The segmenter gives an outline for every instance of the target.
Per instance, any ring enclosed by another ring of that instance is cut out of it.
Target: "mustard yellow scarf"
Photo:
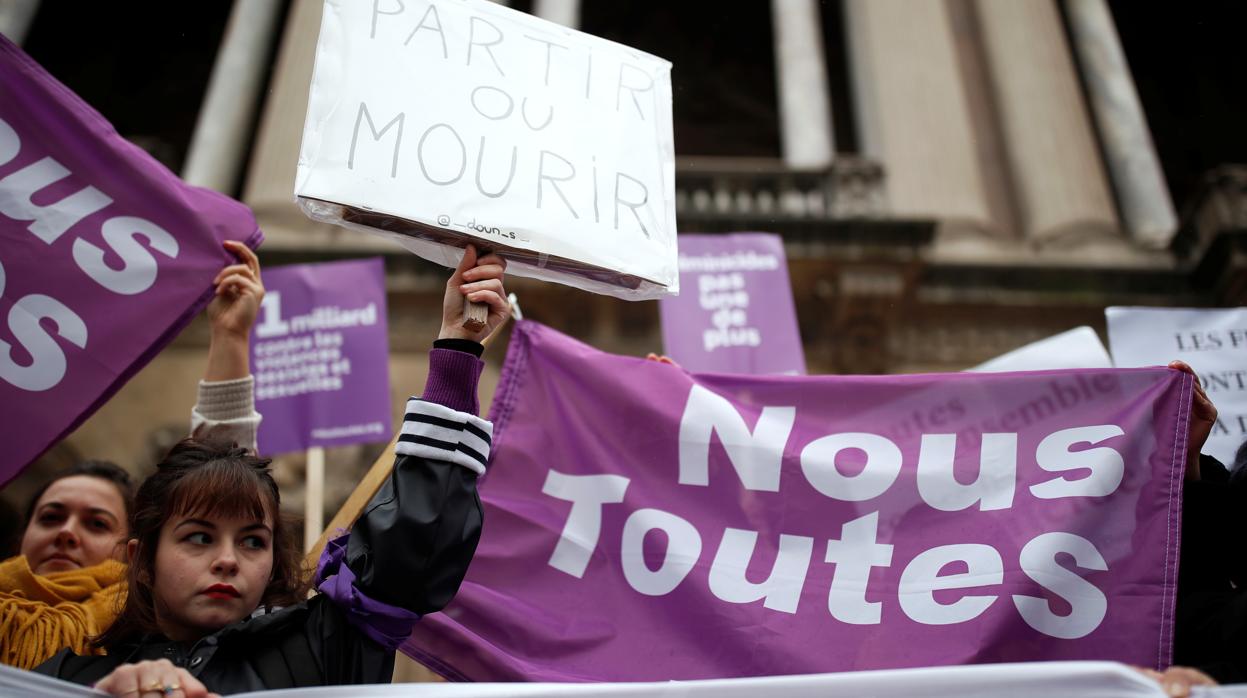
[[[0,662],[24,669],[32,669],[65,647],[79,654],[102,654],[89,646],[90,640],[111,626],[124,603],[126,565],[110,560],[91,567],[42,575],[35,575],[24,556],[17,556],[0,563]]]

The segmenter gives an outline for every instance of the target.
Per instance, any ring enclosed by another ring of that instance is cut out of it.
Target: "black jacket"
[[[1237,472],[1233,478],[1219,462],[1209,456],[1201,456],[1201,480],[1184,482],[1181,543],[1174,645],[1174,664],[1198,668],[1222,683],[1247,683],[1247,552],[1237,544],[1247,513],[1247,484]]]
[[[322,594],[301,604],[243,620],[187,647],[160,637],[147,637],[133,644],[110,647],[107,656],[78,656],[64,649],[35,671],[89,686],[123,663],[165,658],[189,671],[214,692],[225,694],[254,690],[320,685],[390,682],[395,652],[380,645],[355,626],[339,604]],[[463,579],[481,534],[482,510],[476,488],[477,472],[456,462],[456,445],[445,439],[423,439],[432,443],[413,447],[425,455],[398,455],[391,475],[352,530],[344,562],[355,575],[355,588],[371,599],[424,615],[439,610],[451,600]],[[480,449],[482,420],[435,405],[435,427],[440,437],[454,432],[455,415],[461,420],[460,429],[474,430],[473,445]],[[406,426],[422,417],[409,405]],[[443,458],[436,456],[441,448],[448,451]]]

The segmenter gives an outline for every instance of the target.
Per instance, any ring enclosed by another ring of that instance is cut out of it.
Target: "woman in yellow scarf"
[[[90,651],[90,639],[110,627],[124,603],[125,565],[118,561],[128,534],[128,518],[134,487],[129,475],[117,465],[103,461],[86,461],[67,470],[44,486],[35,496],[27,513],[20,555],[0,563],[0,662],[28,670],[65,647]]]
[[[30,670],[65,647],[79,654],[97,653],[89,643],[109,628],[124,605],[126,567],[123,563],[134,487],[129,475],[115,464],[90,460],[61,473],[36,494],[27,512],[20,555],[0,563],[0,662]],[[242,243],[227,241],[223,245],[238,261],[223,268],[214,280],[215,296],[206,309],[211,330],[207,365],[191,420],[191,434],[209,434],[256,449],[256,433],[261,417],[254,409],[254,381],[249,371],[249,336],[264,294],[258,257]]]

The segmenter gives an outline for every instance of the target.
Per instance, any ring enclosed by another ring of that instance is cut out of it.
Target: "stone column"
[[[1124,222],[1133,239],[1146,247],[1163,248],[1168,246],[1178,226],[1176,215],[1140,101],[1106,0],[1064,0],[1072,40],[1098,129],[1106,160]]]
[[[897,217],[938,218],[942,232],[985,232],[993,229],[968,103],[964,78],[958,66],[957,49],[945,0],[846,0],[844,4],[859,136],[864,154],[883,163],[890,213]]]
[[[232,195],[251,139],[254,114],[262,92],[271,48],[277,37],[280,3],[269,0],[237,0],[234,5],[217,56],[189,149],[182,175],[187,182]]]
[[[771,0],[772,18],[779,102],[781,139],[785,164],[792,169],[818,170],[830,167],[835,152],[830,107],[829,86],[824,53],[819,4],[816,0]]]
[[[535,0],[533,8],[533,15],[576,30],[579,26],[580,0]]]
[[[304,216],[293,201],[294,181],[304,122],[323,5],[323,0],[293,0],[290,6],[249,166],[242,200],[253,209],[266,236],[265,250],[344,249],[367,251],[394,250],[398,245],[380,237],[353,232],[337,226],[314,222]]]
[[[16,45],[21,46],[38,10],[40,4],[40,0],[0,0],[0,33]]]
[[[1119,225],[1099,152],[1057,8],[1052,0],[977,0],[976,5],[990,80],[994,92],[1024,235],[1033,242],[1071,245],[1118,236]]]

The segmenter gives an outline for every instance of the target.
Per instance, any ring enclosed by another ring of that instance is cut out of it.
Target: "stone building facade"
[[[515,8],[648,50],[675,62],[678,224],[681,232],[770,231],[784,236],[808,367],[812,373],[887,373],[959,370],[1040,338],[1083,324],[1102,330],[1106,305],[1229,306],[1247,301],[1247,169],[1226,160],[1175,202],[1120,35],[1110,0],[753,0],[743,3],[609,2],[605,0],[512,0]],[[393,409],[424,384],[425,349],[436,331],[445,272],[376,237],[310,222],[294,206],[291,195],[322,0],[238,0],[204,10],[207,29],[182,42],[216,42],[199,80],[181,153],[132,135],[191,181],[236,196],[253,208],[268,238],[260,254],[265,266],[377,254],[387,259]],[[81,457],[104,457],[143,469],[186,428],[208,335],[202,320],[193,325],[82,427],[5,492],[21,502],[42,474]],[[629,302],[514,278],[524,314],[614,353],[643,354],[661,347],[656,302]],[[60,56],[48,28],[69,20],[51,11],[53,0],[0,2],[0,31],[21,40],[41,62]],[[382,448],[378,445],[330,451],[328,457],[330,516]],[[288,506],[299,512],[302,457],[279,457]],[[491,348],[481,394],[485,405],[492,395],[507,337]]]

